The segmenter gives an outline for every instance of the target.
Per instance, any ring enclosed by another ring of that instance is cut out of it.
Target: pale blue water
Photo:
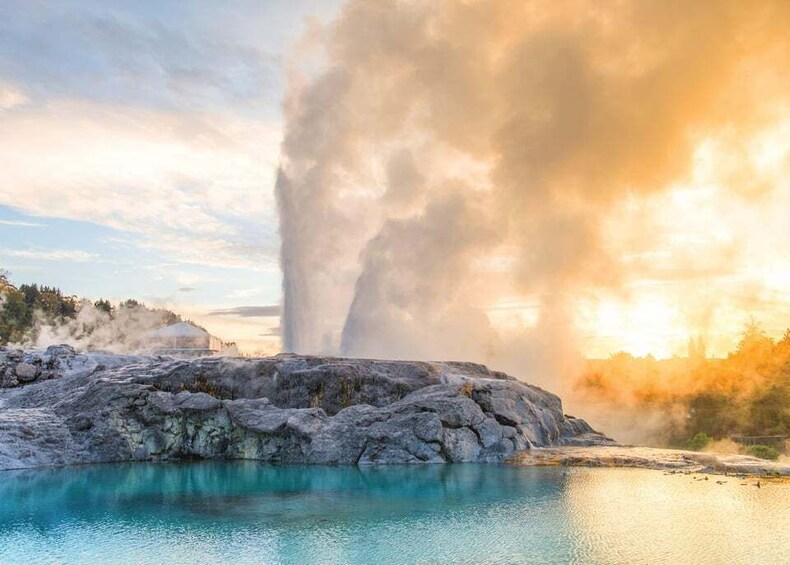
[[[476,465],[372,468],[272,467],[249,462],[204,462],[181,464],[150,464],[101,466],[0,473],[0,563],[448,563],[781,563],[790,561],[790,487],[772,483],[757,489],[734,478],[723,484],[647,470],[529,468]]]

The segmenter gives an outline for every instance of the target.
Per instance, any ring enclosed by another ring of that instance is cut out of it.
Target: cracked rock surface
[[[199,458],[263,460],[271,463],[365,465],[464,462],[498,462],[528,448],[561,445],[609,445],[615,442],[591,429],[585,421],[564,415],[558,396],[477,364],[369,360],[287,355],[259,359],[215,358],[180,360],[160,357],[78,354],[67,346],[55,346],[41,352],[0,349],[0,469],[88,463]]]

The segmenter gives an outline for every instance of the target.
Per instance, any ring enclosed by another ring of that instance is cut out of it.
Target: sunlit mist
[[[303,56],[316,64],[294,64],[277,192],[281,217],[285,350],[372,356],[475,359],[540,380],[544,374],[560,374],[573,356],[606,357],[618,351],[664,358],[684,354],[689,337],[704,336],[710,355],[727,355],[747,320],[758,318],[770,335],[782,335],[790,309],[786,210],[790,208],[790,99],[786,76],[788,5],[783,2],[627,2],[614,5],[579,2],[351,2],[346,3],[337,20],[305,39]]]

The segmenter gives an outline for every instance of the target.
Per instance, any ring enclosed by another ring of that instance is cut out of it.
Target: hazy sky
[[[641,2],[601,5],[587,2],[352,2],[337,24],[340,0],[234,1],[75,1],[0,0],[0,263],[16,281],[55,284],[68,293],[117,301],[131,297],[175,310],[249,351],[273,352],[279,349],[280,249],[274,185],[283,137],[288,185],[282,192],[298,206],[291,216],[293,264],[305,269],[302,308],[315,335],[311,350],[328,343],[337,351],[343,330],[359,352],[416,356],[464,356],[487,361],[492,341],[519,354],[535,340],[517,336],[550,329],[560,316],[584,354],[601,357],[618,350],[664,356],[681,353],[689,336],[704,335],[714,353],[724,353],[741,327],[753,315],[773,336],[782,333],[790,316],[790,185],[790,110],[787,78],[786,5],[781,2]],[[317,185],[311,176],[317,169],[327,175]]]
[[[0,266],[11,271],[14,282],[37,282],[58,285],[67,293],[118,300],[130,297],[168,306],[200,321],[223,338],[240,340],[245,348],[277,349],[276,338],[265,336],[278,324],[276,308],[242,310],[239,317],[228,311],[236,307],[278,305],[280,298],[277,225],[272,188],[281,134],[287,48],[304,33],[306,18],[328,19],[336,8],[336,2],[323,0],[255,1],[75,1],[0,0]]]

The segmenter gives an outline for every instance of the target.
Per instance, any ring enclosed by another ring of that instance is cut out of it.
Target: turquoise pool
[[[759,489],[729,477],[724,485],[685,475],[666,475],[657,471],[626,469],[571,469],[473,465],[375,468],[274,467],[248,462],[200,462],[179,464],[111,465],[0,473],[0,563],[480,563],[787,563],[790,559],[790,485],[768,484]]]

